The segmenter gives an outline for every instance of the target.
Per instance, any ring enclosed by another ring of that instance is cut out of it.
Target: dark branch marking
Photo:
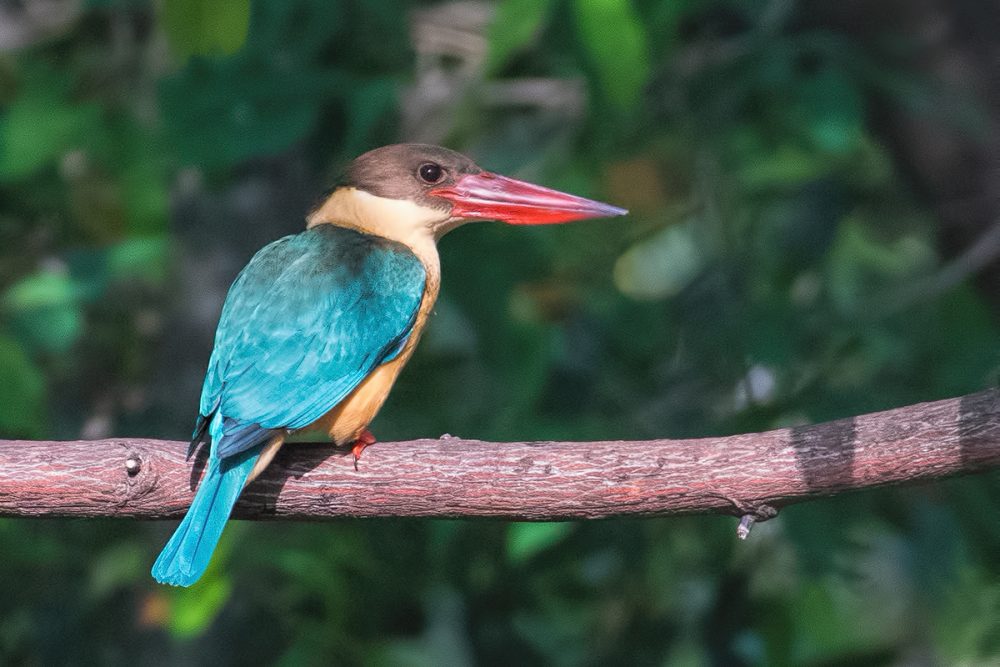
[[[791,428],[791,442],[796,452],[796,459],[808,488],[816,491],[849,486],[853,478],[854,453],[853,449],[856,437],[856,428],[854,419],[850,418],[816,425]]]
[[[991,451],[1000,435],[1000,390],[996,389],[990,391],[964,396],[959,399],[959,443],[962,465],[974,466],[984,459],[989,460]]]

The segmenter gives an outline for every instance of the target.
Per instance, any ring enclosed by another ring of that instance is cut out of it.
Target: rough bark
[[[482,517],[535,520],[556,520],[697,513],[720,513],[744,516],[743,529],[792,502],[875,486],[933,480],[948,476],[979,472],[1000,465],[1000,391],[995,390],[826,423],[760,433],[688,440],[492,443],[457,438],[378,443],[366,450],[356,473],[350,455],[326,445],[287,445],[266,473],[247,488],[234,516],[245,518],[320,519],[385,516]],[[179,517],[187,508],[204,466],[205,452],[186,462],[187,443],[127,438],[93,441],[0,441],[0,515],[27,517],[122,517],[150,519]]]

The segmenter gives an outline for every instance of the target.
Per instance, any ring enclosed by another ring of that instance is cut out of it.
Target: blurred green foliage
[[[250,22],[251,0],[235,0],[208,2],[204,0],[165,0],[162,7],[162,23],[171,46],[177,54],[183,57],[198,55],[230,55],[238,51],[245,42]]]
[[[681,437],[749,431],[812,422],[974,391],[992,385],[1000,372],[997,299],[975,286],[971,269],[955,284],[940,277],[958,254],[941,243],[948,229],[913,157],[890,140],[900,110],[924,123],[935,141],[944,135],[979,139],[997,110],[977,95],[975,80],[943,82],[897,56],[922,44],[904,28],[853,32],[806,2],[702,0],[505,0],[496,4],[333,1],[107,1],[71,7],[61,29],[0,55],[0,431],[3,437],[184,436],[193,424],[200,381],[224,290],[257,245],[301,227],[303,214],[347,159],[373,146],[415,137],[470,151],[485,166],[630,207],[630,218],[540,230],[475,225],[442,241],[444,290],[428,335],[373,429],[384,439],[452,434],[498,440]],[[988,664],[1000,660],[1000,495],[994,474],[936,485],[856,494],[788,509],[738,545],[732,519],[716,517],[564,524],[440,521],[353,521],[322,525],[232,524],[205,580],[189,591],[157,588],[146,572],[171,527],[121,522],[0,521],[0,661],[9,664],[601,664]]]

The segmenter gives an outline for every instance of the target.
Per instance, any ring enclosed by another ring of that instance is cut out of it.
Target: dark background
[[[808,423],[975,391],[1000,378],[1000,178],[1000,4],[984,0],[769,0],[508,0],[500,2],[109,0],[0,0],[0,436],[36,438],[185,437],[191,429],[221,301],[231,280],[257,247],[304,226],[303,215],[350,157],[400,139],[441,143],[468,153],[487,168],[631,208],[630,217],[533,230],[477,223],[441,242],[444,286],[428,333],[372,430],[383,440],[454,434],[489,440],[681,437],[726,434]],[[995,474],[937,484],[856,494],[790,508],[738,544],[731,517],[554,524],[406,520],[231,524],[207,576],[189,591],[156,586],[147,571],[173,524],[120,521],[0,521],[0,661],[5,664],[564,665],[925,665],[1000,662],[1000,488]]]

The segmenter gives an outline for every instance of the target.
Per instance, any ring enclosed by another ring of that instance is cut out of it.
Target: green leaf
[[[699,275],[705,266],[706,258],[703,250],[695,237],[690,224],[669,226],[654,236],[631,247],[616,262],[614,272],[615,283],[621,292],[633,298],[654,300],[675,296],[695,278]]]
[[[855,81],[843,70],[827,67],[801,82],[798,90],[799,102],[805,114],[806,132],[813,144],[821,150],[831,153],[846,153],[859,145],[864,134],[865,109],[863,97]]]
[[[514,523],[509,526],[507,541],[507,556],[513,563],[522,563],[530,559],[539,553],[553,546],[567,537],[574,527],[573,523],[560,522],[560,523],[552,522],[548,523]]]
[[[113,545],[92,557],[90,564],[89,596],[92,600],[101,601],[112,595],[118,590],[148,576],[147,571],[148,552],[135,543],[122,542]]]
[[[181,638],[189,638],[201,634],[215,618],[230,596],[232,585],[228,578],[220,576],[210,576],[210,572],[205,574],[195,587],[181,589],[177,589],[172,598],[169,628],[174,635]]]
[[[193,586],[185,588],[173,588],[169,591],[170,597],[170,612],[167,626],[173,635],[179,638],[191,638],[202,634],[216,618],[229,599],[233,588],[231,579],[225,574],[233,547],[237,542],[241,530],[236,526],[230,526],[220,541],[206,571]]]
[[[789,143],[770,148],[760,147],[745,156],[745,164],[737,169],[738,178],[750,193],[778,188],[788,188],[800,186],[823,177],[831,171],[833,164],[816,151],[810,151]]]
[[[73,303],[79,297],[79,293],[66,273],[62,271],[53,270],[36,273],[25,278],[9,288],[3,300],[4,307],[15,311],[19,311],[50,307],[61,307]]]
[[[9,289],[0,301],[3,311],[11,318],[11,328],[19,334],[20,339],[35,349],[50,352],[65,352],[75,343],[83,329],[83,318],[79,303],[83,293],[82,288],[74,283],[66,271],[43,271],[24,278]]]
[[[174,51],[183,58],[195,55],[227,55],[237,52],[246,40],[250,24],[251,8],[250,0],[164,0],[162,7],[162,20],[167,36]]]
[[[916,234],[905,235],[889,241],[879,238],[873,230],[875,223],[867,224],[857,215],[842,221],[828,259],[827,274],[828,289],[835,304],[847,311],[865,303],[874,294],[878,294],[893,285],[900,285],[934,266],[934,252],[925,239]]]
[[[53,161],[77,142],[89,135],[100,121],[100,109],[94,104],[72,104],[67,101],[69,83],[64,76],[43,66],[26,67],[24,85],[0,120],[0,180],[15,180],[27,177]]]
[[[637,103],[650,73],[648,42],[646,32],[629,0],[576,0],[573,5],[583,47],[587,52],[604,94],[613,105],[620,108],[626,108]]]
[[[487,35],[489,45],[485,67],[488,74],[494,74],[503,67],[513,55],[529,43],[542,27],[552,4],[552,0],[505,0],[498,6]]]
[[[105,164],[113,165],[128,223],[129,233],[137,235],[150,235],[164,232],[167,224],[169,203],[169,184],[171,177],[166,156],[171,153],[159,136],[159,132],[154,133],[134,122],[120,120],[107,128],[113,135],[113,140],[107,142],[112,147],[102,159]]]
[[[161,237],[148,237],[125,241],[109,249],[107,255],[107,274],[110,279],[121,279],[129,277],[140,277],[156,284],[163,282],[167,277],[169,253],[169,245],[166,239]]]
[[[45,385],[43,376],[17,341],[7,337],[0,336],[0,434],[7,437],[16,436],[38,437],[44,430],[43,416],[44,410]]]

